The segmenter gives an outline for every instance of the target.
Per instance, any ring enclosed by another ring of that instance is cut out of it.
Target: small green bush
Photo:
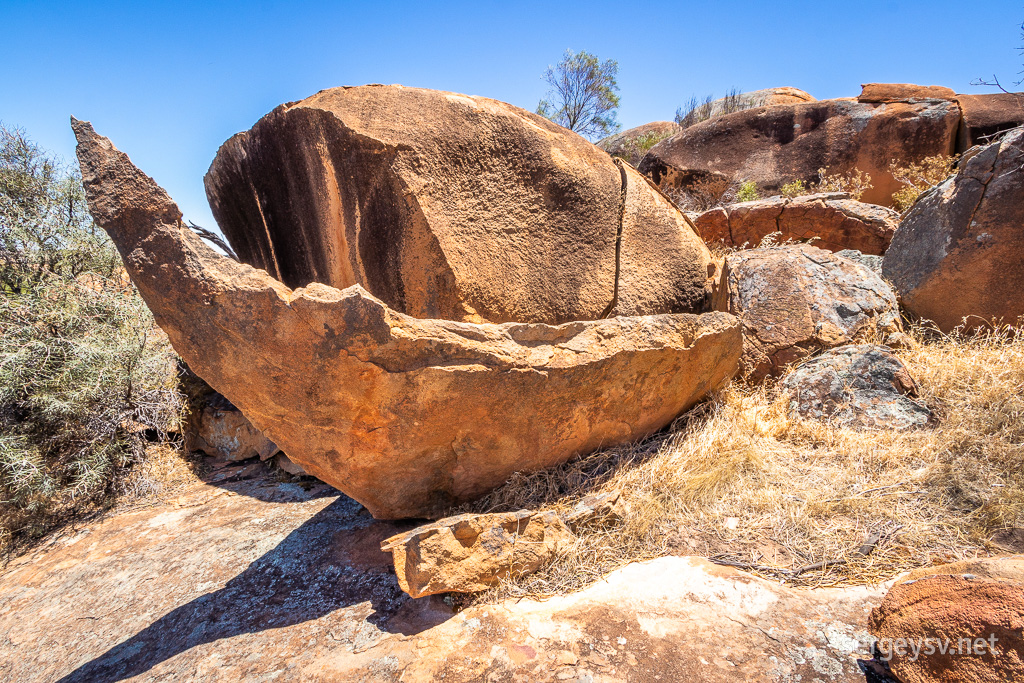
[[[795,180],[781,186],[780,191],[783,197],[792,198],[805,195],[810,193],[806,184],[803,180]]]
[[[755,182],[751,181],[743,181],[738,189],[736,193],[736,201],[739,202],[753,201],[760,198],[759,190]]]

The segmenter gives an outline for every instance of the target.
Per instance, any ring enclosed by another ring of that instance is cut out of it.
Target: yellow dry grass
[[[898,351],[920,384],[923,399],[941,417],[938,427],[905,431],[856,431],[791,417],[786,400],[770,386],[752,387],[737,383],[681,418],[672,428],[639,444],[603,451],[546,471],[519,476],[464,510],[563,509],[589,493],[619,489],[630,509],[621,524],[588,529],[570,550],[541,572],[508,581],[480,599],[562,593],[581,588],[625,563],[670,554],[696,554],[745,567],[763,576],[801,585],[836,585],[879,582],[914,567],[971,557],[996,550],[989,540],[995,529],[1024,526],[1024,338],[1008,330],[977,336],[942,336],[914,329],[915,348]],[[857,549],[871,536],[878,539],[867,558],[856,554]]]

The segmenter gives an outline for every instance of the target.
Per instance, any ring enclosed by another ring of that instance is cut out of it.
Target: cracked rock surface
[[[808,245],[789,245],[737,251],[726,258],[722,278],[712,301],[716,310],[729,312],[741,318],[743,329],[743,353],[740,370],[755,380],[782,373],[786,366],[817,351],[848,344],[873,333],[885,334],[902,330],[896,298],[890,286],[868,267]]]
[[[777,197],[732,204],[710,210],[700,214],[694,221],[700,235],[707,242],[721,242],[728,246],[740,247],[745,246],[756,247],[768,234],[779,233],[778,241],[813,241],[813,246],[833,252],[851,249],[872,255],[880,255],[884,253],[897,227],[899,215],[891,209],[854,200],[844,193],[821,193],[794,198]]]
[[[392,309],[419,318],[440,318],[469,322],[541,322],[554,324],[619,315],[701,312],[712,277],[710,253],[685,217],[639,174],[627,170],[594,145],[536,114],[487,98],[399,86],[372,85],[325,90],[303,100],[279,106],[248,131],[234,136],[222,146],[205,179],[213,214],[242,261],[263,269],[292,288],[316,282],[342,289],[358,283]]]
[[[535,323],[477,324],[416,318],[395,311],[357,285],[341,290],[318,282],[294,290],[258,269],[215,253],[181,222],[181,212],[168,195],[87,123],[73,121],[84,183],[93,218],[108,232],[122,255],[129,274],[176,350],[193,371],[234,404],[262,432],[309,473],[347,493],[380,518],[436,517],[450,506],[482,495],[515,472],[544,468],[604,446],[628,442],[662,428],[708,393],[724,385],[736,371],[741,345],[739,321],[726,313],[638,316],[550,325]]]
[[[958,172],[921,196],[904,217],[883,260],[882,272],[899,293],[903,306],[913,315],[933,322],[942,330],[947,332],[962,324],[972,328],[998,321],[1013,325],[1024,312],[1024,144],[1024,129],[1017,129],[998,141],[976,150],[962,160]]]

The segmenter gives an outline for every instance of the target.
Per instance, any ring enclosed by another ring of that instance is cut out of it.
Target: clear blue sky
[[[494,3],[490,2],[215,2],[60,2],[0,0],[0,121],[25,128],[38,143],[72,160],[74,143],[68,123],[69,114],[90,121],[171,193],[189,219],[213,227],[201,180],[220,144],[280,103],[302,98],[326,87],[372,83],[396,83],[493,97],[532,110],[546,89],[539,75],[569,47],[619,61],[620,120],[625,128],[667,118],[691,95],[720,94],[734,85],[742,90],[795,85],[820,99],[856,95],[862,82],[905,82],[946,85],[960,92],[985,92],[968,84],[972,79],[997,73],[1005,85],[1018,79],[1024,2],[992,0],[970,4],[941,0],[834,2],[603,2]]]

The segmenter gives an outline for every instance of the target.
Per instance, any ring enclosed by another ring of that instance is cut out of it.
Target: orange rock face
[[[958,151],[964,151],[974,145],[987,144],[993,141],[987,136],[1024,124],[1024,93],[995,93],[978,95],[957,95],[957,101],[962,111],[962,120],[958,140]]]
[[[250,129],[223,144],[205,179],[214,216],[242,261],[266,270],[291,288],[317,282],[342,289],[358,283],[394,310],[417,317],[476,322],[561,322],[602,318],[613,310],[616,291],[651,292],[655,300],[634,299],[630,314],[700,312],[706,300],[710,254],[672,204],[657,201],[655,189],[634,180],[604,152],[582,138],[531,112],[486,98],[398,86],[365,86],[325,90],[301,101],[279,106]],[[640,246],[651,266],[630,271],[625,283],[617,259],[620,235],[631,233],[641,240],[649,227],[658,235]],[[657,209],[644,225],[631,225],[632,200]],[[663,267],[672,271],[675,292],[663,293]]]
[[[740,370],[755,380],[782,373],[786,366],[817,351],[848,344],[872,333],[884,334],[901,330],[897,300],[890,287],[868,267],[805,244],[742,250],[726,257],[722,280],[713,300],[715,309],[739,316],[743,326],[743,354]]]
[[[1024,680],[1024,558],[1017,555],[968,561],[913,571],[893,586],[880,605],[872,611],[868,629],[879,641],[879,650],[902,683],[992,683]]]
[[[881,255],[888,246],[898,222],[898,214],[887,208],[856,201],[841,193],[829,193],[804,196],[792,199],[781,196],[724,206],[702,213],[693,221],[701,237],[707,242],[720,242],[728,246],[758,246],[767,235],[778,233],[778,241],[813,241],[813,246],[834,252],[850,249],[873,255]]]
[[[912,84],[900,84],[870,83],[862,85],[862,92],[857,98],[859,102],[874,103],[885,103],[904,102],[917,99],[933,99],[952,100],[956,98],[955,92],[951,88],[940,86],[923,86]]]
[[[118,247],[131,277],[173,345],[193,371],[234,404],[299,466],[363,503],[377,518],[432,517],[451,505],[478,496],[504,481],[513,472],[544,468],[603,446],[630,441],[663,427],[707,393],[725,384],[735,372],[741,345],[738,320],[726,314],[639,316],[551,325],[536,323],[477,324],[415,318],[395,311],[357,285],[341,290],[317,282],[295,291],[262,271],[215,253],[181,222],[181,213],[168,195],[89,125],[75,121],[79,157],[90,210]]]
[[[947,332],[962,324],[972,328],[1000,322],[1013,325],[1024,312],[1024,192],[1024,130],[1018,130],[983,148],[961,162],[958,172],[921,197],[904,217],[883,260],[883,275],[895,286],[905,308],[917,317],[932,321]]]
[[[826,168],[829,174],[850,173],[857,169],[870,175],[873,187],[860,198],[865,202],[889,206],[893,193],[902,187],[889,172],[890,161],[916,162],[930,155],[952,154],[961,114],[956,102],[935,100],[888,103],[870,103],[838,99],[744,110],[694,125],[653,147],[637,167],[663,188],[679,188],[708,177],[755,181],[767,193],[777,193],[783,184],[795,180],[817,182],[819,169]]]

